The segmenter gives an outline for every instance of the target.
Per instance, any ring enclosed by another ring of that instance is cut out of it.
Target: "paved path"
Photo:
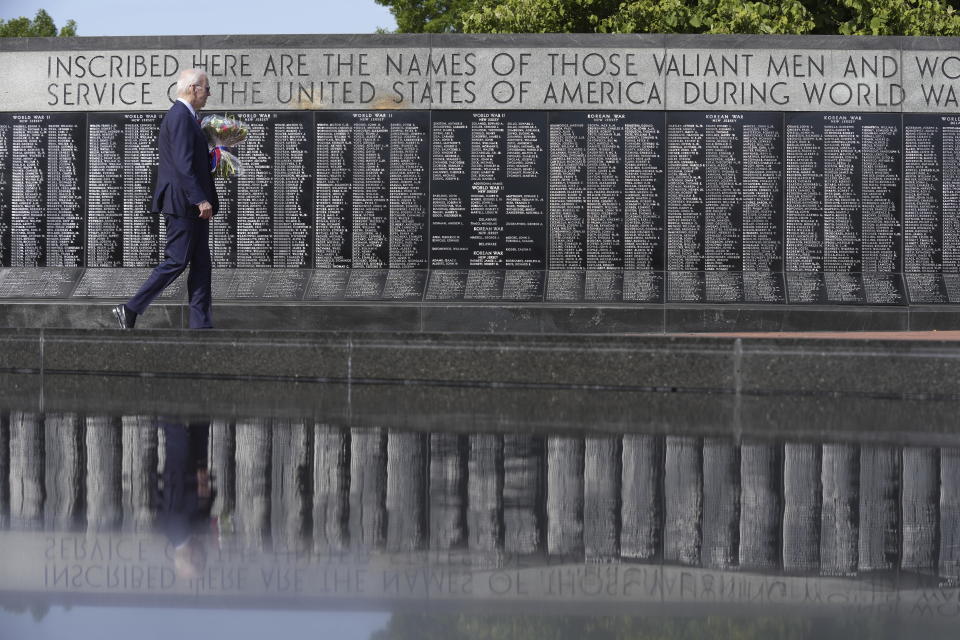
[[[761,339],[765,338],[772,339],[831,339],[854,340],[885,340],[908,341],[960,341],[960,331],[911,331],[837,332],[725,332],[707,333],[684,333],[671,335],[683,337],[717,337]]]

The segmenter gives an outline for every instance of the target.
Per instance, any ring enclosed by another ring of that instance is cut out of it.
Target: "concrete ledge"
[[[0,361],[4,372],[64,375],[148,376],[179,380],[325,381],[358,384],[421,384],[487,387],[574,388],[703,393],[848,396],[887,399],[960,400],[960,342],[945,340],[853,340],[849,339],[662,336],[440,334],[385,332],[130,331],[23,330],[0,330]]]
[[[960,401],[936,401],[811,394],[789,395],[685,392],[681,390],[639,391],[624,389],[595,389],[424,384],[320,383],[311,381],[233,380],[80,374],[0,374],[0,409],[92,415],[163,415],[225,419],[269,418],[310,421],[348,427],[475,433],[479,432],[528,433],[584,432],[686,434],[704,437],[748,437],[859,441],[866,437],[917,446],[956,446]]]
[[[337,302],[327,303],[259,303],[217,302],[213,311],[218,328],[237,330],[420,332],[556,334],[664,334],[694,332],[765,331],[913,331],[946,330],[960,327],[960,307],[951,305],[898,307],[846,306],[663,304],[546,304],[540,303],[518,304]],[[17,301],[0,303],[0,328],[21,329],[114,329],[115,321],[109,310],[116,301]],[[188,309],[181,303],[157,302],[138,321],[138,329],[186,329]]]

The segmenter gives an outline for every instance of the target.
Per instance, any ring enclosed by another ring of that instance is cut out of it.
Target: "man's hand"
[[[201,219],[208,220],[212,217],[213,213],[213,209],[211,204],[207,201],[203,201],[197,205],[199,209],[199,216]]]
[[[203,468],[197,470],[196,476],[197,480],[197,489],[198,497],[203,498],[209,498],[211,495],[211,488],[210,477],[208,469]]]

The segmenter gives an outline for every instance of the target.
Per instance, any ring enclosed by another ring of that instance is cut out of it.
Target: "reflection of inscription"
[[[942,274],[930,273],[907,273],[905,276],[911,304],[942,304],[950,302],[947,297],[942,277]]]
[[[306,293],[303,299],[310,300],[326,300],[343,299],[350,270],[342,269],[314,270]]]
[[[299,300],[303,295],[306,288],[309,271],[304,269],[275,269],[270,271],[263,293],[263,297],[269,299]]]
[[[872,273],[863,273],[862,278],[865,303],[873,305],[900,305],[906,302],[900,274]]]
[[[348,299],[379,299],[382,294],[386,277],[386,271],[381,269],[351,269],[349,278],[346,287],[344,296]]]
[[[661,272],[628,270],[623,273],[623,300],[633,302],[663,302],[663,276]]]
[[[41,268],[13,268],[5,270],[5,274],[0,282],[0,298],[64,298],[69,296],[80,276],[82,270],[69,268],[65,269]]]
[[[705,299],[710,302],[723,303],[741,302],[744,298],[743,285],[743,274],[739,272],[707,271],[705,275]]]
[[[750,303],[785,303],[785,293],[781,273],[748,272],[742,273],[743,281],[744,301]]]
[[[425,296],[425,300],[462,300],[464,296],[468,274],[468,270],[434,270],[430,272],[430,277]]]
[[[862,279],[859,274],[826,272],[824,275],[824,284],[826,300],[831,303],[837,303],[841,304],[852,303],[859,303],[865,301]]]
[[[540,301],[544,294],[544,272],[537,270],[507,270],[504,275],[502,301]]]
[[[116,298],[129,298],[137,292],[149,275],[151,270],[146,268],[88,268],[84,272],[71,297]],[[180,299],[185,298],[186,288],[186,278],[179,278],[164,290],[160,297],[161,300]]]
[[[786,273],[787,281],[787,285],[788,301],[793,304],[809,304],[825,302],[825,286],[822,273],[816,273],[804,272],[800,273],[792,272]]]
[[[623,278],[622,271],[592,269],[585,272],[584,295],[584,300],[610,302],[622,300]]]
[[[666,296],[667,302],[703,302],[705,299],[705,284],[703,272],[683,271],[671,271],[667,273],[667,291]]]
[[[582,301],[584,296],[585,276],[584,271],[570,270],[550,270],[547,275],[547,281],[546,300],[550,302]]]
[[[213,273],[213,296],[228,299],[247,299],[263,297],[271,276],[271,269],[215,269]]]
[[[501,300],[505,274],[503,270],[470,270],[464,288],[463,300]]]
[[[188,578],[175,574],[170,543],[158,536],[122,534],[76,535],[52,532],[32,541],[25,532],[4,532],[0,559],[9,564],[14,556],[24,558],[37,570],[8,577],[0,587],[29,593],[122,594],[133,592],[174,600],[189,596],[213,604],[223,597],[273,596],[279,602],[336,602],[346,597],[405,601],[446,599],[524,603],[575,602],[633,607],[638,603],[657,604],[783,606],[794,607],[799,611],[881,613],[936,619],[952,619],[960,614],[955,587],[900,589],[882,582],[813,576],[765,575],[747,572],[630,564],[583,565],[571,563],[534,565],[466,555],[446,563],[425,563],[422,554],[391,553],[380,564],[363,555],[341,554],[331,557],[281,553],[260,553],[232,548],[212,549],[200,578]]]
[[[387,274],[383,289],[383,298],[387,300],[419,300],[423,297],[427,274],[425,270],[391,269]]]

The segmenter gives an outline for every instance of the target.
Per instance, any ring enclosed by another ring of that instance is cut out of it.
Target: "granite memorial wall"
[[[960,302],[960,101],[960,40],[918,38],[615,36],[303,36],[37,39],[0,42],[0,65],[5,81],[0,94],[0,298],[120,298],[130,295],[163,253],[164,221],[147,213],[157,167],[156,137],[180,69],[206,68],[213,91],[205,112],[235,114],[251,125],[251,137],[237,149],[246,171],[238,178],[218,181],[222,207],[211,232],[217,298],[283,302],[352,300],[541,303],[951,304]],[[164,298],[179,301],[184,291],[174,286]]]

